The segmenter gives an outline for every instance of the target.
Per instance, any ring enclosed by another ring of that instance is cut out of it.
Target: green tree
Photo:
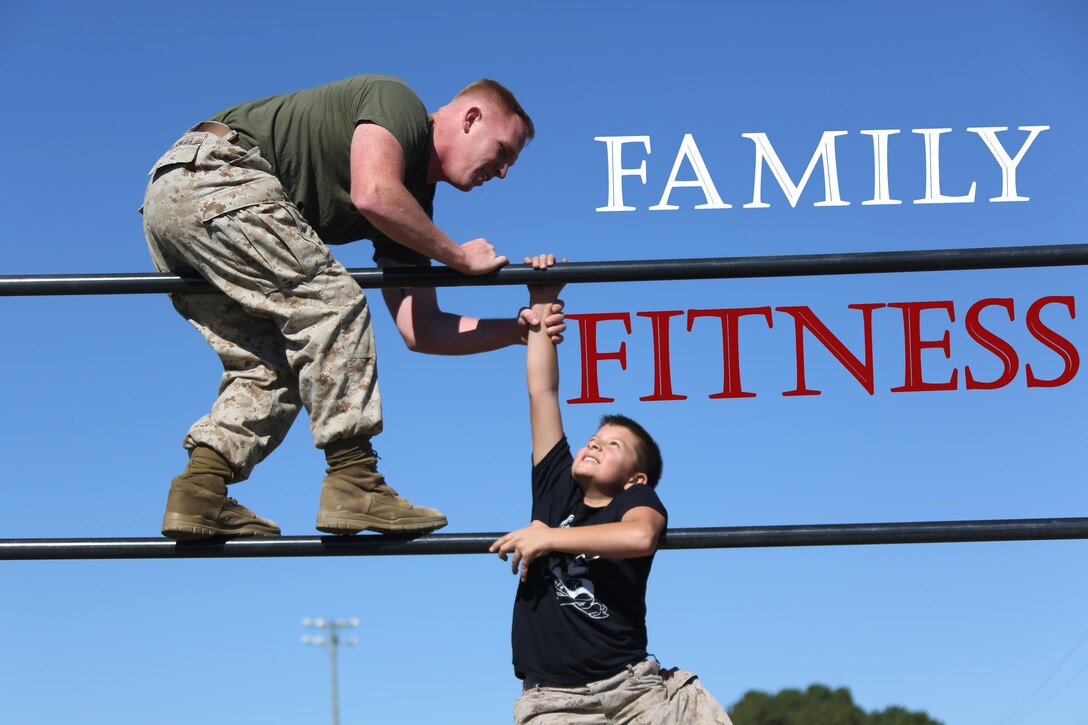
[[[868,716],[867,725],[943,725],[939,722],[922,712],[912,712],[896,705],[879,712],[873,712]]]
[[[750,690],[729,712],[735,725],[944,725],[922,712],[912,712],[900,707],[889,707],[884,710],[867,713],[854,703],[850,691],[845,688],[832,689],[823,685],[815,684],[808,687],[804,692],[794,689],[785,689],[774,695]]]

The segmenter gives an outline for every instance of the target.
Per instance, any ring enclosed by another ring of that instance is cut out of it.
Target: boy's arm
[[[527,330],[526,377],[530,408],[530,419],[533,445],[532,460],[534,465],[540,462],[563,436],[563,429],[558,394],[559,373],[556,346],[544,325],[538,323]],[[546,320],[552,311],[563,284],[541,285],[530,285],[530,310],[539,321]],[[524,261],[538,269],[543,269],[554,264],[554,255],[541,255]]]
[[[616,558],[640,558],[653,553],[666,522],[661,513],[647,506],[639,506],[626,512],[620,522],[587,526],[554,528],[537,521],[522,529],[507,534],[493,543],[489,550],[504,559],[512,552],[512,570],[516,575],[520,569],[521,579],[525,582],[531,562],[554,551]]]

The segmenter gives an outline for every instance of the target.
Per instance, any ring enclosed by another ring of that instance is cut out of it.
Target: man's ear
[[[625,485],[626,488],[632,485],[644,485],[648,483],[648,476],[642,472],[636,472],[630,477]]]
[[[465,112],[463,126],[464,133],[468,133],[472,125],[482,118],[482,111],[476,106],[470,106]]]

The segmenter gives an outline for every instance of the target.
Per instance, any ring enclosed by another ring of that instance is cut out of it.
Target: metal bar
[[[412,538],[376,535],[307,537],[303,536],[222,539],[185,543],[159,538],[85,539],[0,539],[0,560],[86,559],[213,558],[461,554],[486,554],[490,545],[505,532],[490,533],[434,534]],[[680,549],[812,546],[1088,539],[1088,518],[1049,518],[1041,519],[986,520],[699,528],[669,529],[661,549]]]
[[[351,269],[351,276],[364,288],[516,285],[542,281],[574,283],[803,276],[1088,265],[1088,244],[800,255],[568,263],[542,272],[524,264],[510,265],[485,276],[467,276],[445,267],[422,268]],[[126,274],[0,275],[0,296],[172,293],[210,292],[211,286],[201,278],[154,273],[132,273]]]

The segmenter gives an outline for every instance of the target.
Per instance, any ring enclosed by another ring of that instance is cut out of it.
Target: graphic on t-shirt
[[[555,594],[561,606],[572,606],[592,619],[603,619],[609,617],[609,611],[606,605],[596,600],[594,583],[589,579],[581,576],[588,573],[588,561],[599,557],[588,557],[583,554],[577,556],[561,553],[550,555],[544,574],[552,578]],[[558,528],[569,528],[574,518],[573,513],[560,524]]]

